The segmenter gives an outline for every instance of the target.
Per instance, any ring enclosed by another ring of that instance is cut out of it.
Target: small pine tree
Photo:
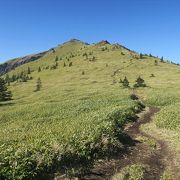
[[[134,83],[134,88],[142,87],[146,87],[146,85],[144,79],[143,79],[139,76],[137,79],[135,85]]]
[[[70,68],[72,66],[72,62],[70,62],[69,65]]]
[[[57,69],[57,68],[56,64],[54,64],[49,68],[52,70]]]
[[[88,59],[88,55],[85,51],[85,53],[83,53],[83,57],[85,57],[85,59]]]
[[[42,83],[40,78],[38,78],[36,84],[36,90],[34,91],[40,91],[42,87]]]
[[[19,78],[21,78],[22,79],[24,75],[24,72],[21,72]]]
[[[11,78],[12,83],[13,82],[17,80],[18,78],[19,80],[19,77],[15,77],[17,76],[13,74]]]
[[[86,52],[82,54],[84,55],[82,56],[88,56]]]
[[[26,73],[31,74],[31,70],[29,66],[28,68],[28,72]]]
[[[58,56],[56,56],[55,61],[56,63],[59,59]]]
[[[85,73],[86,72],[82,71],[82,75],[85,75]]]
[[[38,70],[38,72],[41,72],[41,67],[39,67]]]
[[[31,79],[30,78],[27,74],[26,79],[27,81]]]
[[[140,59],[143,59],[143,55],[144,54],[140,53]]]
[[[46,66],[45,69],[49,69],[49,66]]]
[[[66,64],[65,61],[63,66],[66,67]]]
[[[155,66],[159,65],[158,64],[158,61],[156,59],[154,62]]]
[[[160,60],[161,62],[165,62],[164,61],[163,55]]]
[[[100,50],[105,51],[105,48],[104,47]]]
[[[128,88],[129,86],[129,82],[126,76],[125,76],[124,80],[122,82],[123,87]]]
[[[28,78],[28,76],[24,74],[21,78],[22,82],[27,82]]]
[[[94,57],[93,55],[92,61],[95,61],[96,59],[95,55]]]
[[[9,75],[7,74],[5,78],[5,82],[9,85],[7,86],[10,86],[10,80],[11,82]]]
[[[154,73],[153,75],[152,73],[150,77],[155,77]]]
[[[53,53],[55,53],[55,49],[53,48],[51,49]]]
[[[12,95],[11,91],[8,91],[8,89],[6,85],[6,81],[4,79],[0,78],[0,101],[7,101],[12,99]]]

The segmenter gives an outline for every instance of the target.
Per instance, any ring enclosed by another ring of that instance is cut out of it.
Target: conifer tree
[[[59,60],[58,56],[56,56],[55,61],[57,62]]]
[[[120,77],[120,79],[119,83],[123,83],[122,79]]]
[[[31,71],[29,66],[28,69],[28,74],[31,74]]]
[[[85,56],[85,59],[88,59],[88,54],[85,52],[83,55],[84,58]]]
[[[38,78],[36,84],[36,90],[34,91],[40,91],[42,87],[42,83],[40,78]]]
[[[38,70],[38,72],[41,72],[41,67],[39,67]]]
[[[7,74],[5,78],[5,80],[9,87],[10,83],[10,80],[11,82],[9,75]]]
[[[163,55],[160,60],[161,62],[165,62],[164,61]]]
[[[53,53],[55,53],[55,49],[53,48],[51,49]]]
[[[146,87],[146,85],[144,79],[143,79],[139,76],[137,79],[135,84],[134,85],[135,88],[142,87]]]
[[[154,62],[156,66],[158,65],[158,61],[156,59]]]
[[[128,88],[129,86],[129,82],[126,76],[125,76],[124,80],[122,82],[123,87]]]
[[[18,78],[19,80],[19,77],[15,77],[17,76],[13,74],[11,78],[12,83],[13,82],[17,80]]]
[[[8,89],[6,85],[6,81],[4,79],[0,78],[0,101],[7,101],[12,99],[12,95],[11,91],[8,91]]]
[[[69,65],[70,68],[72,66],[72,62],[70,62]]]
[[[22,82],[27,82],[28,78],[28,76],[24,74],[21,78]]]
[[[140,53],[140,59],[143,59],[143,55],[144,54]]]
[[[155,77],[154,73],[153,75],[152,73],[150,77]]]

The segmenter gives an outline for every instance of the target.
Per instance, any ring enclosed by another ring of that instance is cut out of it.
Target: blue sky
[[[117,42],[133,50],[144,53],[150,53],[157,56],[163,56],[168,59],[180,63],[180,0],[88,0],[16,0],[0,0],[0,62],[3,62],[8,59],[46,50],[72,38],[76,38],[89,43],[96,42],[106,39],[112,43]]]

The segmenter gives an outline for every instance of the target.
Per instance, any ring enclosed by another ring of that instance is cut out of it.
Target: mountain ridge
[[[21,57],[16,58],[9,60],[4,63],[0,64],[0,75],[2,75],[16,68],[17,67],[27,63],[30,62],[37,60],[44,56],[46,54],[52,51],[52,49],[45,51],[35,54],[33,54]]]
[[[49,50],[33,54],[27,55],[22,57],[18,57],[13,59],[8,60],[0,65],[0,75],[7,73],[15,68],[27,63],[38,60],[47,54],[53,52],[58,48],[71,43],[79,43],[83,44],[87,46],[91,45],[93,45],[86,42],[80,41],[82,40],[77,39],[73,38],[75,39],[70,39],[70,40],[58,45],[59,46],[53,47],[55,48],[50,48]],[[107,40],[103,40],[93,44],[96,46],[102,46],[109,45],[113,45],[115,48],[120,47],[132,52],[135,52],[122,45],[118,44],[119,43],[112,44],[108,41]]]

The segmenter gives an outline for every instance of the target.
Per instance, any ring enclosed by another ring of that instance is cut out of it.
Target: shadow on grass
[[[10,102],[0,102],[0,107],[5,106],[12,106],[16,103]]]
[[[54,165],[47,172],[43,172],[36,177],[35,180],[45,180],[43,179],[50,180],[54,180],[55,177],[58,176],[58,179],[70,179],[77,178],[81,179],[84,175],[92,174],[92,170],[94,166],[94,164],[98,159],[107,160],[119,159],[123,157],[125,155],[127,155],[131,153],[131,147],[133,147],[137,145],[137,143],[141,143],[138,141],[133,139],[127,134],[123,132],[118,138],[119,142],[122,144],[122,148],[109,147],[111,148],[106,151],[108,152],[102,152],[101,149],[97,149],[92,152],[90,156],[92,157],[89,159],[86,157],[79,157],[78,155],[72,154],[73,155],[68,154],[63,157],[62,156],[61,162],[57,162],[55,159]],[[94,154],[96,154],[95,158]]]
[[[124,155],[128,156],[131,152],[133,147],[140,143],[139,141],[135,140],[129,135],[124,131],[124,128],[125,124],[120,124],[118,120],[119,116],[119,112],[115,112],[110,115],[109,118],[110,119],[114,118],[114,128],[113,133],[114,131],[114,136],[112,136],[112,139],[108,141],[109,137],[101,137],[100,139],[96,144],[91,150],[91,152],[85,155],[81,156],[79,156],[78,151],[76,154],[68,152],[62,156],[61,157],[59,162],[58,163],[57,158],[54,159],[53,166],[45,172],[41,172],[35,179],[40,180],[46,179],[47,180],[51,180],[57,177],[59,178],[57,179],[74,179],[78,178],[79,179],[83,179],[83,176],[90,174],[91,174],[95,163],[98,159],[105,160],[114,160],[112,159],[118,160],[122,159]],[[126,116],[127,122],[125,123],[132,122],[136,122],[138,118],[139,117],[135,114],[138,112],[143,110],[144,106],[140,103],[137,110],[134,110],[133,116],[132,114],[127,114],[127,118]]]
[[[82,157],[81,158],[77,155],[72,155],[72,156],[61,158],[63,158],[61,162],[57,162],[55,159],[54,165],[46,172],[43,172],[39,174],[39,175],[34,178],[34,180],[54,180],[57,175],[58,175],[58,179],[66,179],[68,176],[68,179],[71,179],[71,177],[79,176],[79,175],[88,173],[90,168],[92,168],[94,163],[94,159],[90,160],[86,159],[88,158]]]

